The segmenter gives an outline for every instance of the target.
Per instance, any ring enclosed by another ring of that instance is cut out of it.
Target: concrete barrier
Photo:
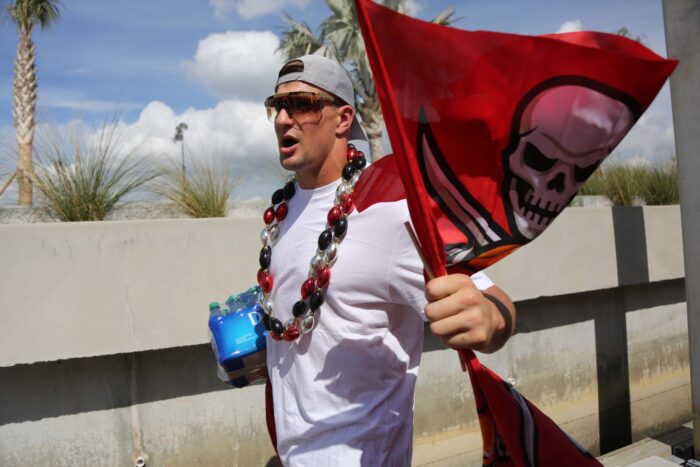
[[[265,430],[262,386],[231,390],[216,379],[205,326],[207,303],[248,287],[255,280],[260,219],[183,219],[62,224],[0,225],[0,423],[0,465],[129,465],[139,456],[148,457],[148,465],[264,465],[274,456]],[[484,363],[505,378],[594,453],[605,452],[691,418],[679,208],[675,207],[596,208],[568,209],[539,239],[492,267],[488,274],[515,299],[519,311],[518,332],[501,352],[481,358]],[[414,464],[464,465],[465,459],[478,463],[481,442],[469,384],[454,354],[426,332],[425,351],[416,393]]]

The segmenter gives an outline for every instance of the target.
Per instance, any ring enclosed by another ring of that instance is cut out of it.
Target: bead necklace
[[[301,299],[294,303],[292,310],[293,317],[284,324],[273,316],[273,302],[270,295],[273,287],[273,279],[269,269],[271,261],[272,246],[279,234],[279,224],[286,218],[288,211],[287,202],[294,196],[296,176],[292,175],[284,186],[273,193],[270,206],[266,209],[263,215],[265,226],[261,232],[262,247],[259,258],[260,269],[257,274],[257,281],[260,286],[258,302],[264,311],[263,325],[274,340],[293,341],[301,335],[311,332],[315,324],[314,314],[324,302],[324,292],[330,283],[331,269],[337,258],[338,246],[346,234],[348,225],[347,218],[354,208],[353,190],[366,164],[366,159],[362,151],[358,151],[352,144],[348,144],[347,161],[342,171],[342,179],[336,190],[334,206],[328,211],[326,229],[319,235],[317,251],[311,260],[307,279],[301,284]]]

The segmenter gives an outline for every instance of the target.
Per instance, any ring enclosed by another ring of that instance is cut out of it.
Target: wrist
[[[501,348],[514,332],[514,322],[512,314],[506,305],[496,297],[487,293],[483,293],[484,297],[490,302],[490,306],[493,307],[496,324],[492,338],[491,347],[487,352],[493,352]]]

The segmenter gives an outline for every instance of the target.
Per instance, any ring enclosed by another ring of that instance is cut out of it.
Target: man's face
[[[293,118],[282,108],[278,113],[274,122],[278,145],[281,165],[284,169],[300,173],[317,171],[331,151],[335,142],[337,126],[339,122],[338,108],[332,105],[323,105],[316,118]],[[275,94],[303,91],[307,92],[324,92],[313,85],[298,81],[279,84]]]

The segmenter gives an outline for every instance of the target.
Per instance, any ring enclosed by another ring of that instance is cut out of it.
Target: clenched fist
[[[442,339],[446,346],[456,349],[472,349],[487,353],[493,352],[502,347],[514,331],[515,317],[515,308],[508,296],[499,287],[493,286],[482,293],[467,275],[460,274],[453,274],[431,279],[426,285],[425,293],[428,303],[425,308],[425,316],[430,322],[431,332]]]

